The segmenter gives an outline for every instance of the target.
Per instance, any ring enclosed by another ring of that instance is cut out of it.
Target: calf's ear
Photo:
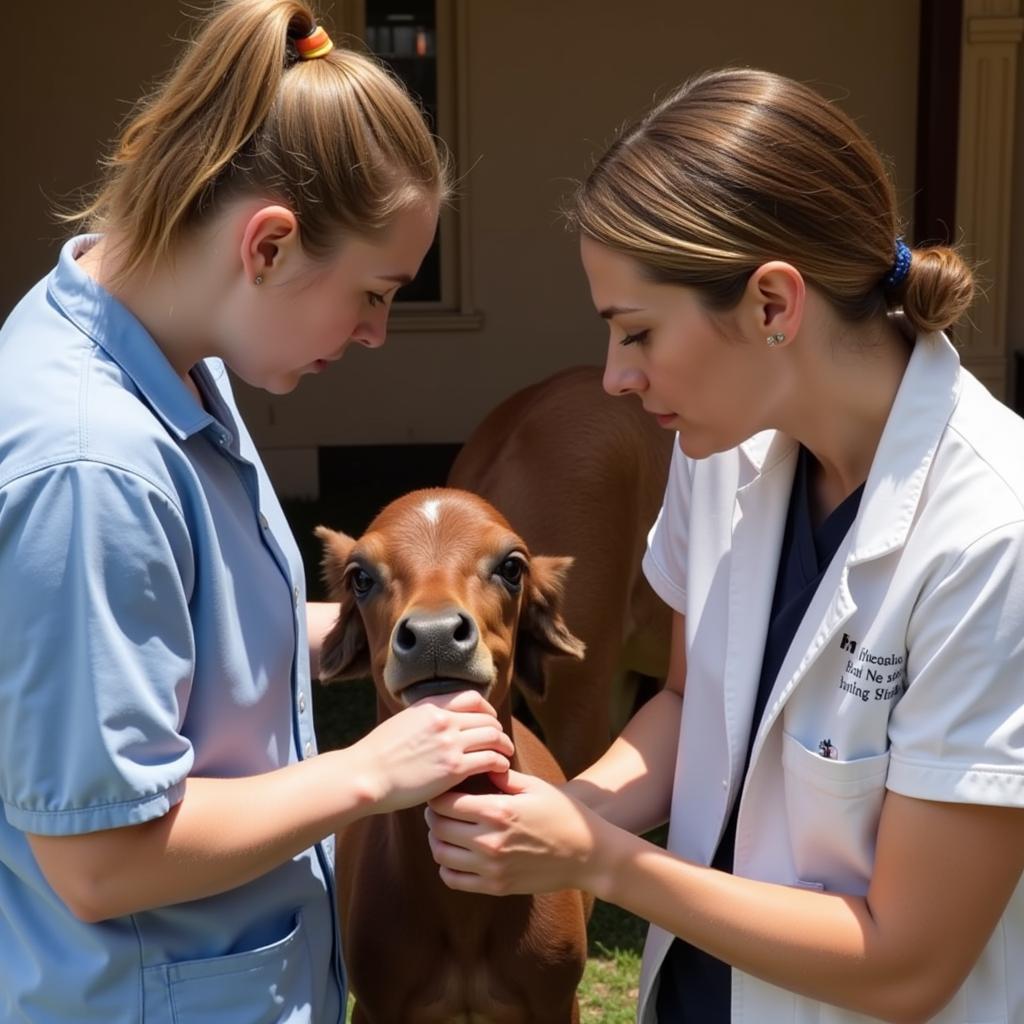
[[[567,656],[582,659],[585,652],[585,644],[570,632],[562,617],[562,602],[566,575],[573,561],[571,557],[535,556],[531,560],[519,623],[515,656],[515,670],[518,680],[530,690],[542,696],[546,689],[545,659],[550,656]]]
[[[353,538],[319,525],[314,532],[323,544],[322,573],[330,598],[339,602],[338,618],[325,636],[321,647],[318,676],[323,682],[353,678],[368,678],[371,673],[370,658],[365,628],[353,596],[344,581],[344,571],[355,542]]]

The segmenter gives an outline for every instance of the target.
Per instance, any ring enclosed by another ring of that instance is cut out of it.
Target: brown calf
[[[511,715],[509,696],[513,670],[543,690],[546,655],[582,656],[582,644],[566,629],[559,612],[563,578],[572,559],[534,556],[501,515],[479,497],[455,490],[435,489],[411,493],[387,506],[358,541],[320,526],[316,532],[325,544],[324,569],[332,598],[339,601],[339,618],[326,637],[321,656],[321,679],[373,676],[377,692],[380,721],[423,696],[467,688],[478,689],[494,707],[516,746],[512,767],[556,783],[564,779],[549,751]],[[455,892],[443,885],[429,849],[422,806],[361,819],[338,835],[338,897],[356,1024],[569,1024],[579,1019],[576,991],[586,960],[585,920],[590,904],[576,891],[501,898]]]
[[[600,367],[580,367],[561,372],[508,398],[475,429],[453,465],[447,483],[482,495],[502,513],[535,551],[557,551],[573,557],[573,581],[564,608],[566,624],[587,646],[586,660],[553,663],[545,693],[536,693],[523,678],[521,688],[552,752],[568,775],[576,774],[599,757],[634,709],[638,676],[662,682],[667,671],[671,612],[648,585],[639,568],[649,530],[661,505],[673,440],[637,402],[609,396],[602,391]]]

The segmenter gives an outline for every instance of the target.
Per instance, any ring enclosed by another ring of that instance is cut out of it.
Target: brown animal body
[[[556,551],[574,557],[573,585],[566,597],[564,616],[569,629],[587,645],[585,661],[564,661],[551,665],[549,684],[542,695],[523,688],[527,702],[559,764],[571,777],[597,759],[634,709],[639,677],[651,677],[660,685],[667,671],[671,612],[648,586],[640,568],[648,531],[661,507],[673,440],[637,402],[604,394],[599,367],[580,367],[561,372],[508,398],[481,423],[464,445],[449,474],[448,484],[480,494],[501,511],[535,552]]]
[[[542,689],[547,654],[581,656],[582,644],[566,630],[559,613],[563,578],[570,559],[531,557],[527,546],[494,509],[474,495],[438,488],[409,494],[385,508],[358,541],[320,527],[317,532],[325,544],[324,569],[333,599],[339,600],[339,617],[323,643],[321,678],[373,675],[380,721],[425,695],[472,687],[483,693],[516,743],[512,767],[556,783],[565,779],[543,744],[511,716],[510,693],[513,664],[529,684]],[[338,898],[347,968],[355,1000],[353,1024],[572,1024],[580,1019],[575,991],[585,966],[588,901],[577,890],[502,898],[456,892],[443,885],[429,848],[422,807],[360,819],[337,836]],[[488,779],[469,779],[466,787],[490,787]]]

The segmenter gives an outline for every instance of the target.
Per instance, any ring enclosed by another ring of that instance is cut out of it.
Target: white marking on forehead
[[[441,502],[437,499],[428,499],[420,508],[420,512],[430,523],[435,524],[438,522]]]

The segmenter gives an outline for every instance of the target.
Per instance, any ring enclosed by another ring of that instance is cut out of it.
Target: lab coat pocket
[[[783,756],[787,816],[797,877],[803,883],[820,883],[825,889],[859,895],[866,894],[872,871],[878,823],[885,794],[889,752],[850,761],[832,760],[807,749],[791,735],[785,733]]]
[[[307,1024],[312,1020],[312,979],[310,959],[300,914],[296,916],[293,928],[284,938],[258,949],[218,957],[166,964],[144,969],[145,1020],[171,1024]]]

